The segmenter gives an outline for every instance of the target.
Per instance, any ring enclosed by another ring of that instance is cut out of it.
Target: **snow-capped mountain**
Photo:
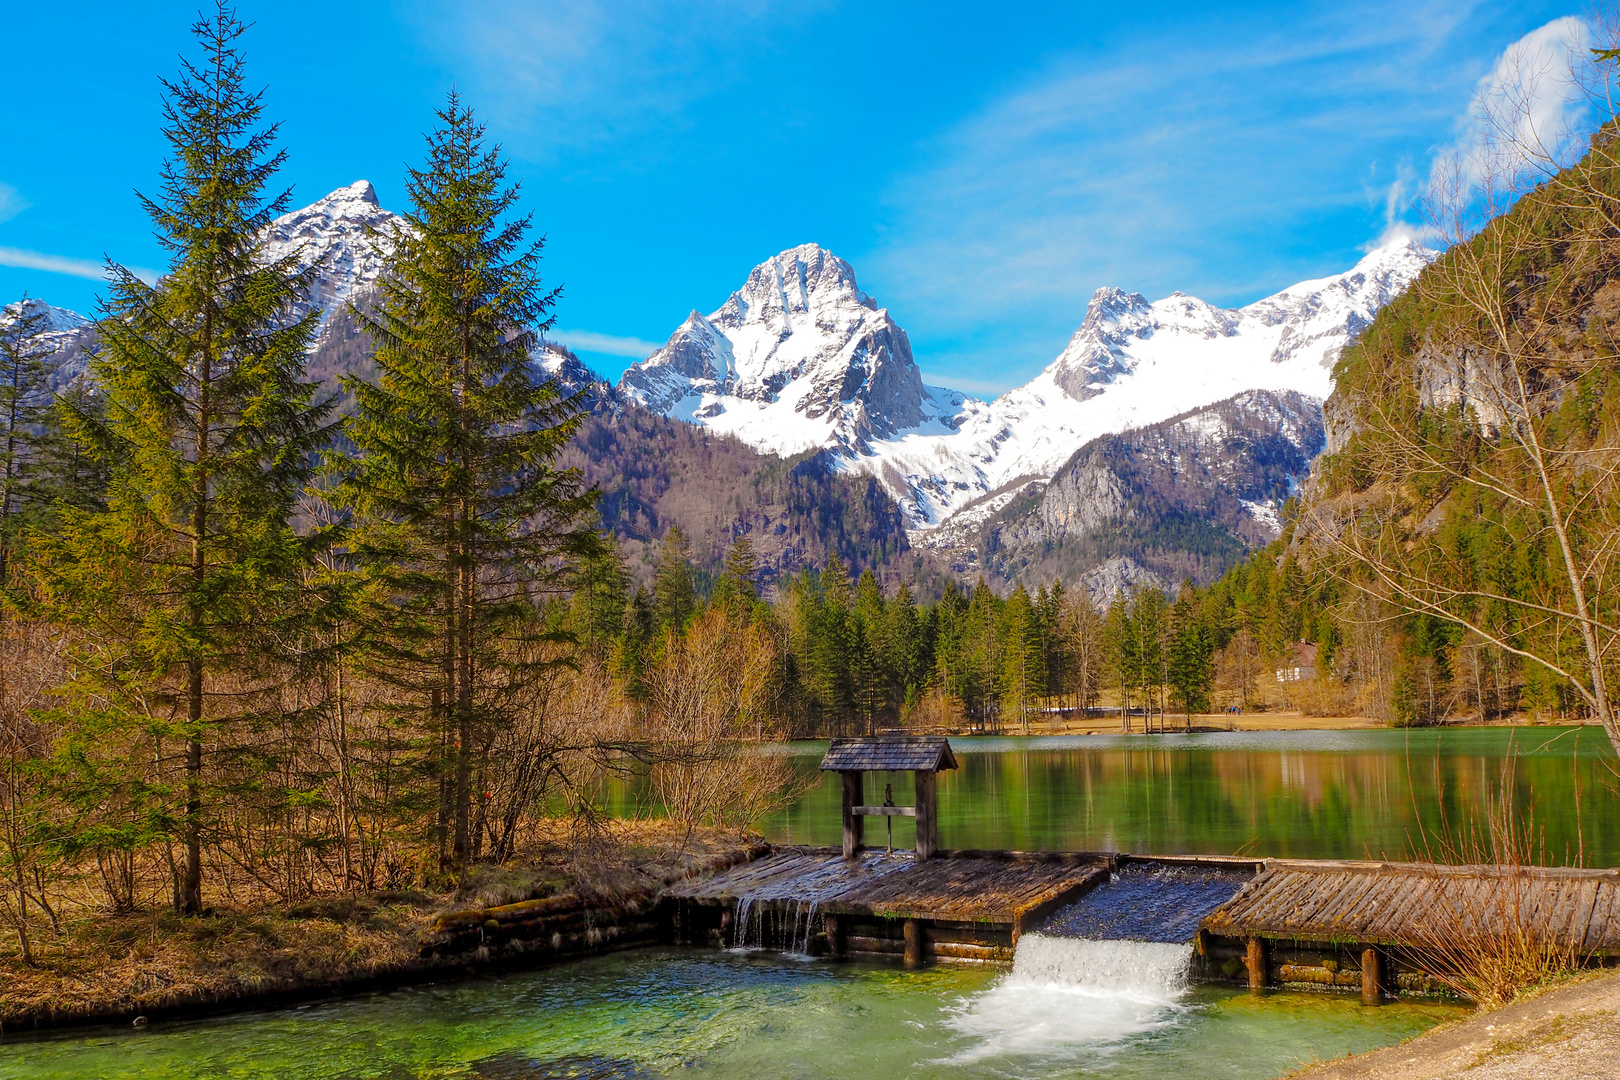
[[[1080,445],[1098,436],[1148,425],[1253,389],[1297,391],[1320,401],[1332,389],[1331,368],[1341,348],[1435,256],[1412,242],[1399,242],[1372,251],[1346,274],[1301,283],[1240,309],[1223,309],[1179,293],[1155,302],[1108,287],[1094,293],[1082,324],[1061,354],[1032,381],[989,402],[923,384],[904,332],[856,285],[850,265],[813,244],[792,249],[756,267],[745,286],[709,317],[693,312],[662,349],[626,372],[619,389],[653,410],[733,434],[759,449],[785,455],[819,447],[832,451],[843,470],[876,475],[901,503],[913,528],[931,528],[997,490],[1052,476]]]
[[[1372,251],[1346,274],[1301,283],[1240,309],[1222,309],[1179,293],[1155,302],[1114,289],[1100,289],[1093,295],[1084,321],[1057,359],[1027,384],[986,403],[968,400],[949,435],[916,432],[873,445],[868,455],[847,465],[904,484],[896,494],[917,526],[933,526],[985,494],[1022,479],[1051,476],[1081,444],[1096,436],[1145,426],[1252,389],[1300,392],[1320,401],[1332,391],[1331,368],[1343,346],[1370,321],[1378,309],[1402,292],[1435,255],[1404,241]]]
[[[356,299],[377,282],[386,260],[378,248],[401,217],[381,207],[371,182],[360,180],[335,191],[311,205],[276,218],[266,230],[264,252],[267,261],[276,261],[295,254],[301,266],[315,268],[307,306],[320,310],[317,340],[323,337],[333,316],[343,311],[348,300]]]
[[[25,301],[15,301],[0,307],[0,329],[9,329],[26,311],[29,316],[43,316],[40,337],[75,333],[89,321],[84,317],[68,309],[58,308],[39,300],[31,298]]]
[[[622,395],[654,411],[734,435],[756,448],[784,456],[828,447],[854,459],[869,453],[873,442],[916,431],[949,432],[947,421],[962,407],[962,395],[924,385],[905,332],[857,285],[851,265],[817,245],[809,244],[787,250],[754,268],[745,285],[709,316],[693,311],[660,350],[626,370],[618,386]]]
[[[960,576],[970,579],[984,572],[992,581],[1032,585],[1060,578],[1087,589],[1102,607],[1120,590],[1142,586],[1173,587],[1184,575],[1207,584],[1252,549],[1274,540],[1282,530],[1277,507],[1298,489],[1325,443],[1320,401],[1297,391],[1252,390],[1165,421],[1088,441],[1048,480],[1029,480],[965,507],[939,528],[912,532],[913,544],[942,558]],[[1189,525],[1198,536],[1188,544]]]
[[[25,301],[15,301],[0,307],[0,331],[8,330],[22,317],[25,303],[30,316],[44,316],[37,336],[45,348],[41,350],[52,358],[47,384],[52,392],[58,392],[82,374],[87,364],[82,342],[90,326],[89,320],[69,309],[58,308],[39,300],[31,298]]]

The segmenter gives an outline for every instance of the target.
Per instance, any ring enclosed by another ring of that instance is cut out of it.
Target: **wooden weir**
[[[860,861],[846,860],[837,848],[781,848],[770,855],[707,878],[671,886],[663,894],[677,905],[674,918],[676,940],[691,943],[731,944],[739,940],[733,923],[740,901],[748,898],[761,925],[789,926],[814,919],[804,930],[804,946],[812,954],[895,954],[913,965],[930,956],[957,960],[1010,962],[1019,932],[1108,878],[1106,856],[938,851],[935,858],[921,862],[909,854],[871,855]],[[795,940],[791,931],[777,935],[781,941]]]
[[[1422,960],[1452,926],[1484,933],[1526,932],[1571,949],[1583,962],[1606,966],[1620,960],[1620,871],[1567,868],[1472,866],[1266,859],[1260,874],[1203,922],[1196,945],[1206,977],[1245,981],[1252,989],[1301,985],[1360,991],[1365,1000],[1375,1001],[1394,993],[1436,991]]]
[[[1588,964],[1620,963],[1620,871],[1239,858],[1216,856],[1141,856],[1111,853],[1032,853],[938,850],[934,778],[957,763],[945,738],[901,738],[834,740],[820,767],[842,776],[843,848],[782,847],[708,877],[671,885],[662,893],[675,941],[696,944],[759,944],[825,955],[899,955],[911,967],[928,959],[1010,963],[1020,935],[1131,865],[1240,872],[1235,892],[1196,925],[1194,972],[1203,979],[1242,983],[1257,991],[1276,986],[1359,991],[1368,1003],[1398,992],[1429,993],[1439,989],[1425,973],[1437,942],[1435,912],[1447,912],[1462,927],[1504,924],[1510,910],[1513,928],[1568,946]],[[865,816],[916,816],[916,854],[877,854],[863,848]],[[916,771],[917,806],[863,805],[865,772]],[[1194,925],[1185,915],[1171,919],[1181,935]]]

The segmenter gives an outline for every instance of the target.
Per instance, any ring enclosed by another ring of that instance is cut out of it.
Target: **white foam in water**
[[[1012,972],[993,988],[970,998],[946,1023],[956,1031],[980,1041],[949,1060],[961,1064],[1008,1055],[1060,1055],[1099,1048],[1176,1022],[1185,1007],[1179,1003],[1187,990],[1192,946],[1116,940],[1097,941],[1026,934],[1019,938]]]

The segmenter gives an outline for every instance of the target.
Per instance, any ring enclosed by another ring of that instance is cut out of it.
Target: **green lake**
[[[1161,735],[951,739],[961,768],[941,774],[938,789],[941,846],[950,848],[1228,854],[1309,858],[1416,859],[1469,832],[1506,790],[1534,841],[1533,860],[1552,865],[1620,866],[1620,763],[1599,727],[1492,728],[1216,733]],[[839,789],[814,776],[825,743],[802,743],[787,748],[806,783],[817,785],[761,825],[768,838],[781,842],[833,845],[840,843]],[[867,801],[881,801],[885,780],[893,785],[896,802],[912,800],[907,777],[901,774],[868,781]],[[911,823],[895,820],[895,845],[911,845]],[[867,843],[886,843],[882,823],[868,823]]]
[[[690,949],[638,950],[531,972],[412,988],[301,1008],[184,1023],[0,1041],[0,1078],[413,1078],[668,1077],[767,1078],[1017,1077],[1276,1077],[1304,1062],[1393,1043],[1459,1013],[1454,1007],[1409,1001],[1371,1009],[1344,995],[1276,994],[1261,997],[1210,987],[1185,988],[1173,974],[1176,947],[1029,937],[1021,943],[1015,970],[939,966],[912,973],[893,966]],[[1410,858],[1467,829],[1504,789],[1538,841],[1542,862],[1620,864],[1620,785],[1615,758],[1599,728],[1494,729],[952,739],[962,768],[940,778],[941,841],[946,847],[1228,853],[1305,857]],[[762,828],[783,842],[834,844],[839,836],[838,791],[815,771],[825,743],[781,747],[808,788]],[[643,784],[617,785],[610,800],[622,814],[648,808]],[[911,800],[904,777],[880,777],[867,799],[880,802],[887,781],[900,804]],[[898,819],[895,844],[910,844],[909,821]],[[867,840],[884,844],[883,826],[875,822]]]
[[[1100,1074],[1125,1080],[1155,1077],[1268,1078],[1308,1061],[1380,1046],[1425,1029],[1458,1010],[1404,1003],[1369,1010],[1348,997],[1283,994],[1256,1000],[1240,992],[1202,989],[1167,1000],[1064,989],[1005,987],[1000,971],[940,966],[909,974],[897,967],[820,963],[692,950],[644,950],[522,974],[411,989],[333,1004],[184,1024],[157,1024],[146,1030],[0,1044],[0,1076],[22,1080],[215,1080],[486,1078],[505,1080],[576,1077],[618,1080],[689,1075],[744,1080],[1060,1077]]]

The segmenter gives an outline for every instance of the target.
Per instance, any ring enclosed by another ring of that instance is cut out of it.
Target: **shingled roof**
[[[920,770],[935,771],[959,768],[947,738],[931,736],[890,736],[886,737],[834,739],[820,766],[822,771],[899,771]]]

